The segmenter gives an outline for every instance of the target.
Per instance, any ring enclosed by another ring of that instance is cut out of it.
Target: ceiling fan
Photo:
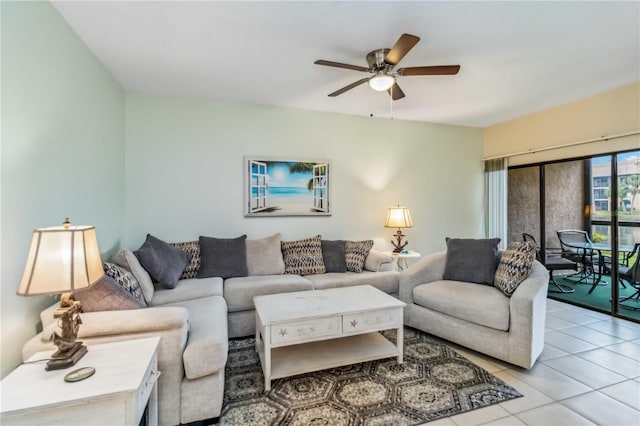
[[[405,97],[404,93],[397,84],[397,78],[403,76],[442,75],[456,75],[460,69],[460,65],[434,66],[425,66],[401,68],[396,71],[392,70],[400,61],[418,42],[421,38],[408,34],[402,34],[395,44],[391,49],[384,48],[371,51],[367,54],[366,59],[369,66],[365,67],[324,60],[315,60],[315,64],[360,71],[375,74],[370,77],[363,78],[329,94],[328,97],[335,97],[362,84],[367,82],[371,88],[377,91],[387,91],[394,101]]]

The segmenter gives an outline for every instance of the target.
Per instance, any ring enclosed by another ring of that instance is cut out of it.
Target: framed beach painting
[[[271,216],[331,216],[330,184],[330,161],[323,159],[303,159],[251,156],[244,156],[244,206],[245,216],[251,217],[256,216],[266,217]]]

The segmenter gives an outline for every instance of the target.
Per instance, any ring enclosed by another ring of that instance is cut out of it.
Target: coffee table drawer
[[[343,315],[343,321],[342,325],[344,334],[357,333],[368,331],[382,330],[388,328],[396,328],[402,321],[402,309],[388,309],[385,310]]]
[[[327,317],[287,323],[271,326],[271,341],[273,345],[298,342],[303,341],[310,341],[319,338],[339,335],[339,317]]]

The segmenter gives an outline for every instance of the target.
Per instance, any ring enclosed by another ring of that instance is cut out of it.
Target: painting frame
[[[331,163],[330,159],[312,158],[261,156],[243,156],[243,211],[245,217],[319,216],[331,216],[332,212],[331,191]]]

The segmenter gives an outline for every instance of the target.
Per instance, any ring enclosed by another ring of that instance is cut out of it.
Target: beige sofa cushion
[[[396,271],[384,272],[374,272],[365,271],[358,273],[353,272],[339,273],[330,273],[305,276],[305,278],[312,282],[316,290],[342,287],[362,285],[368,284],[379,289],[384,292],[393,294],[398,293],[399,279],[399,275]]]
[[[194,300],[211,296],[223,296],[223,280],[219,277],[211,277],[211,278],[179,280],[177,286],[172,289],[165,289],[159,288],[155,290],[154,296],[148,306],[159,306],[186,301],[190,300]]]
[[[313,290],[313,284],[308,280],[298,275],[285,274],[281,275],[253,276],[245,277],[229,278],[224,281],[224,297],[227,303],[228,312],[246,311],[245,310],[254,310],[253,296],[308,290]]]
[[[281,234],[277,233],[272,236],[256,240],[246,240],[246,262],[249,276],[275,275],[284,274],[285,266],[281,249]]]
[[[441,313],[477,324],[506,332],[509,328],[510,308],[510,299],[495,287],[465,282],[446,280],[441,280],[419,285],[413,289],[413,302],[418,305]]]

